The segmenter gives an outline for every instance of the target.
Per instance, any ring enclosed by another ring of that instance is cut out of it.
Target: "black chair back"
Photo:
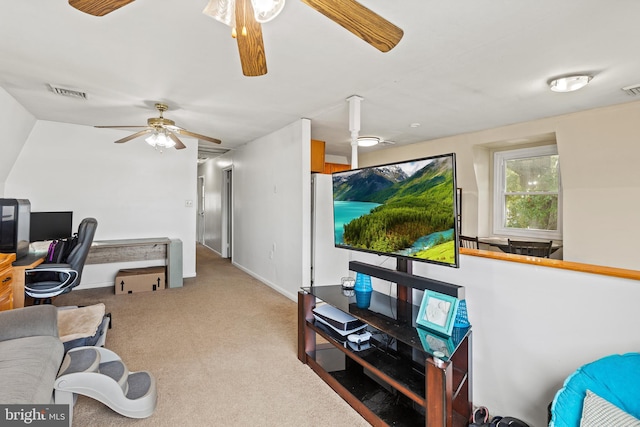
[[[479,244],[478,237],[473,237],[461,235],[459,235],[460,247],[474,249],[479,249]]]
[[[552,241],[545,242],[533,241],[517,241],[508,239],[508,252],[514,254],[548,258],[550,256],[552,247]]]
[[[66,262],[70,265],[72,269],[78,272],[78,277],[75,282],[79,285],[83,268],[91,246],[93,241],[97,226],[97,220],[94,218],[86,218],[81,221],[78,230],[78,242],[69,255]]]

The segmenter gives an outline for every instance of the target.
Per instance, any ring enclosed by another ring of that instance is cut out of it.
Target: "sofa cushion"
[[[53,403],[53,386],[64,355],[63,345],[59,338],[51,336],[35,336],[9,340],[0,342],[0,402],[4,404],[46,404]]]
[[[57,315],[58,311],[56,306],[45,304],[9,310],[0,311],[0,341],[2,341],[30,336],[35,336],[48,335],[58,337]]]

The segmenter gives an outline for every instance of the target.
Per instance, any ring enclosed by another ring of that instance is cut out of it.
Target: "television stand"
[[[471,328],[455,328],[451,338],[443,337],[416,326],[414,321],[420,308],[410,303],[373,291],[369,308],[357,308],[355,296],[345,296],[340,285],[302,288],[298,295],[298,357],[301,362],[307,364],[346,401],[370,423],[375,426],[404,426],[455,427],[467,425],[471,414],[472,400]],[[312,310],[319,303],[329,304],[366,323],[371,336],[368,348],[354,348],[342,337],[315,320]]]

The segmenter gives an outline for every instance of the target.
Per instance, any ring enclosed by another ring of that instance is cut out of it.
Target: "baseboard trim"
[[[232,261],[232,265],[233,265],[242,271],[258,280],[264,284],[270,287],[279,293],[297,303],[297,294],[293,294],[281,287],[273,283],[256,273],[235,262]]]

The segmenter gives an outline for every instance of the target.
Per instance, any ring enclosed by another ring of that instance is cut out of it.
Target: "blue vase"
[[[354,290],[357,292],[372,292],[373,288],[372,290],[371,277],[368,275],[363,274],[359,273],[356,273],[356,280]]]
[[[468,318],[466,300],[463,299],[459,301],[458,309],[457,310],[456,317],[454,321],[454,327],[459,328],[465,328],[471,326]]]
[[[367,292],[355,291],[356,303],[357,308],[365,309],[369,308],[371,299],[372,292],[371,291]]]

